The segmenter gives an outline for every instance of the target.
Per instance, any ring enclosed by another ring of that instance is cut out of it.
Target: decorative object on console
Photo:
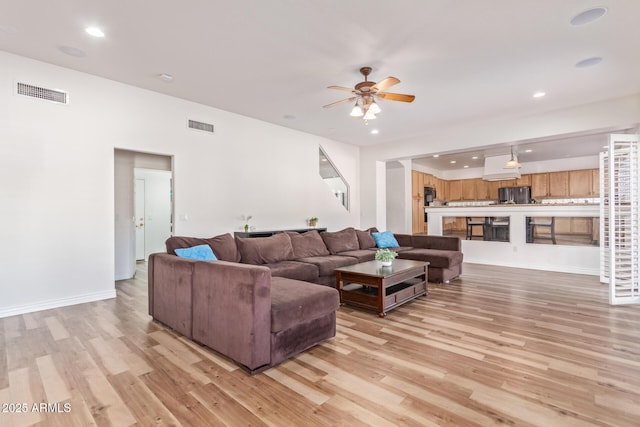
[[[317,224],[318,220],[319,221],[318,217],[313,216],[308,219],[308,223],[309,227],[311,227],[315,228]]]
[[[389,249],[385,248],[386,249],[381,249],[377,250],[375,256],[375,260],[380,262],[383,267],[392,265],[393,261],[398,255],[398,253]]]
[[[244,226],[244,231],[247,232],[249,231],[249,226],[248,222],[252,219],[252,216],[250,215],[242,215],[241,218],[245,223]]]

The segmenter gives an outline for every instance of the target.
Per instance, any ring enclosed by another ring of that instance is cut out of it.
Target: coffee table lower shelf
[[[380,317],[385,317],[388,311],[416,298],[427,294],[427,269],[428,263],[405,260],[396,260],[393,267],[389,269],[377,267],[375,263],[364,263],[336,270],[337,287],[340,293],[341,302],[362,308],[378,312]]]

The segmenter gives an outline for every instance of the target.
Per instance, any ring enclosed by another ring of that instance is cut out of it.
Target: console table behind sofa
[[[238,231],[234,232],[234,237],[246,238],[263,237],[268,237],[273,235],[277,233],[286,232],[292,232],[303,233],[308,231],[315,230],[319,232],[327,231],[327,228],[304,228],[302,229],[275,230],[260,231],[256,231],[242,232]]]

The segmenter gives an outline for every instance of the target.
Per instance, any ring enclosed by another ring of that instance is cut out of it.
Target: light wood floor
[[[429,294],[389,313],[386,318],[345,306],[339,310],[337,337],[253,378],[219,355],[184,339],[150,320],[147,314],[146,273],[143,266],[136,280],[118,282],[116,299],[0,319],[0,402],[8,411],[8,404],[28,404],[28,413],[0,413],[0,426],[144,425],[359,426],[507,425],[540,426],[639,426],[640,420],[640,307],[612,307],[607,304],[606,287],[594,277],[465,264],[463,279],[447,285],[429,284]],[[71,412],[30,412],[33,404],[59,402],[59,411],[65,411],[64,403]]]

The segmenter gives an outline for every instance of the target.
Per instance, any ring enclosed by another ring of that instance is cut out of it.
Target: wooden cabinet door
[[[587,169],[585,170],[577,170],[569,171],[569,197],[586,197],[591,195],[592,191],[592,170]]]
[[[593,169],[591,170],[592,174],[592,179],[591,183],[592,183],[591,195],[594,196],[598,197],[600,194],[600,173],[599,169]]]
[[[579,234],[592,235],[592,228],[591,230],[593,219],[588,217],[573,217],[571,220],[571,234]]]
[[[548,173],[539,173],[530,175],[531,185],[532,189],[531,194],[533,198],[547,197],[549,194],[549,188]]]
[[[529,175],[521,175],[521,178],[515,180],[515,185],[518,186],[530,186],[531,184],[531,176]]]
[[[453,201],[457,201],[462,200],[462,187],[461,180],[450,180],[452,181],[448,181],[449,191],[449,200]]]
[[[490,196],[490,189],[489,182],[480,178],[476,180],[476,195],[478,200],[493,200]]]
[[[572,219],[568,217],[556,217],[555,220],[555,230],[556,234],[570,234],[571,232],[571,225]]]
[[[463,200],[477,200],[476,191],[476,179],[465,179],[461,181],[461,191]]]
[[[489,200],[494,200],[497,202],[499,198],[498,191],[498,189],[505,186],[505,181],[490,181],[488,182],[489,192]]]
[[[560,172],[549,172],[549,195],[555,197],[569,197],[569,171],[562,171]]]

